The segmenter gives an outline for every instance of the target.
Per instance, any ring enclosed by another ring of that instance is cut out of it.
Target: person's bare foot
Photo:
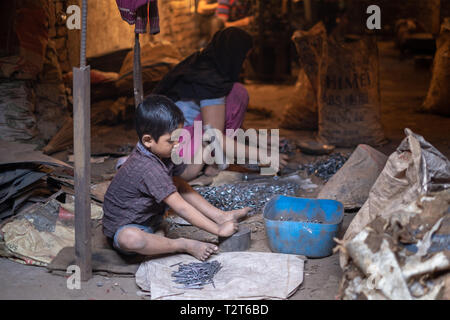
[[[207,176],[211,176],[212,177],[216,176],[220,173],[221,169],[220,171],[216,166],[212,165],[208,165],[204,170],[204,174]]]
[[[216,220],[217,223],[223,223],[230,220],[234,219],[238,221],[243,218],[247,216],[247,214],[253,209],[249,207],[245,207],[245,208],[234,210],[228,211],[224,211],[223,215]]]
[[[216,245],[209,243],[199,241],[190,239],[181,238],[180,240],[185,251],[201,261],[203,261],[207,260],[210,256],[218,251],[218,247]]]

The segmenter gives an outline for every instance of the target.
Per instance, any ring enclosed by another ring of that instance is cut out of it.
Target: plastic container
[[[304,255],[304,256],[314,258],[325,257],[331,255],[333,247],[336,245],[334,239],[338,233],[343,220],[344,213],[343,204],[337,200],[319,199],[312,199],[283,196],[276,196],[266,203],[263,212],[266,232],[270,248],[273,252]]]

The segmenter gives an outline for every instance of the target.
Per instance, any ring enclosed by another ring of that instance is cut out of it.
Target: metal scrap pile
[[[290,181],[276,181],[276,183],[248,183],[226,184],[220,186],[210,187],[196,187],[195,190],[210,203],[221,210],[227,211],[239,209],[246,207],[250,207],[257,211],[263,208],[266,203],[275,195],[279,195],[294,196],[300,187],[297,183]]]
[[[340,153],[334,153],[327,158],[322,160],[317,161],[312,164],[307,164],[299,165],[299,170],[306,170],[309,175],[314,174],[319,177],[326,181],[328,181],[345,163],[348,159],[350,155],[343,155]]]
[[[173,282],[184,285],[176,288],[183,289],[203,289],[204,286],[208,284],[212,284],[215,289],[215,285],[213,279],[214,277],[223,266],[217,261],[213,261],[211,262],[195,263],[195,262],[187,264],[175,264],[179,266],[178,271],[174,271],[171,276],[176,279]]]

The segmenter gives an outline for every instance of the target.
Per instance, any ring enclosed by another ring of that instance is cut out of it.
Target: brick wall
[[[158,0],[158,5],[159,9],[161,34],[156,38],[167,40],[173,43],[179,50],[182,55],[186,56],[198,49],[200,37],[199,27],[195,18],[195,0]]]
[[[70,60],[69,54],[68,37],[68,30],[65,24],[64,14],[67,6],[67,0],[47,0],[48,7],[48,26],[49,28],[47,48],[45,53],[44,68],[34,83],[35,101],[35,112],[40,138],[48,140],[53,136],[62,125],[62,119],[68,115],[68,97],[71,93],[71,88],[64,85],[63,78],[64,74],[71,71],[73,66]]]
[[[126,21],[122,20],[115,0],[97,0],[93,1],[88,1],[88,16],[87,49],[86,53],[87,57],[92,57],[99,56],[123,49],[132,48],[134,43],[134,26],[129,25]]]
[[[131,48],[134,46],[134,27],[121,19],[115,0],[97,0],[93,1],[89,1],[88,24],[87,55],[89,57],[100,56],[117,50]],[[161,34],[154,36],[145,33],[140,36],[142,44],[153,41],[159,41],[164,40],[172,42],[179,50],[182,55],[188,55],[198,48],[200,35],[194,12],[195,4],[195,0],[158,0],[158,6],[160,18],[160,24]]]
[[[0,23],[0,39],[4,40],[0,43],[0,55],[11,62],[0,65],[0,81],[10,82],[12,87],[23,80],[27,80],[27,87],[30,93],[28,96],[29,100],[27,104],[33,110],[36,120],[36,126],[39,133],[39,138],[46,140],[50,139],[57,131],[61,125],[61,121],[68,113],[70,88],[65,87],[63,80],[64,74],[70,71],[72,66],[69,58],[68,35],[63,13],[67,0],[16,0],[8,2],[4,1],[0,6],[3,18]]]

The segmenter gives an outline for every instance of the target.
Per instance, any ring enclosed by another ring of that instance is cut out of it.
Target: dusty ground
[[[450,157],[450,119],[434,115],[417,113],[416,110],[422,102],[428,89],[431,73],[429,68],[417,67],[412,59],[400,59],[399,54],[391,42],[380,42],[382,105],[382,120],[389,143],[378,149],[388,155],[393,152],[404,137],[403,128],[409,128],[422,135],[445,155]],[[67,290],[65,277],[50,275],[45,268],[21,265],[2,258],[0,262],[0,299],[145,299],[135,294],[139,289],[132,278],[107,277],[96,275],[89,281],[83,284],[81,290]],[[338,263],[338,255],[334,255],[321,259],[308,259],[305,265],[304,280],[299,289],[290,299],[294,300],[321,299],[335,299],[342,273]],[[244,123],[245,128],[277,128],[275,119],[277,114],[281,114],[294,87],[290,85],[271,85],[247,84],[251,99],[250,106],[268,109],[273,112],[274,117],[268,118],[256,112],[249,112]],[[112,130],[105,127],[98,137],[93,138],[93,150],[100,150],[104,144],[111,142],[119,144],[133,143],[135,136],[134,131],[124,125]],[[92,164],[92,173],[94,180],[101,181],[105,176],[114,172],[115,159],[111,158],[102,164]],[[261,228],[252,234],[252,251],[269,251],[264,230]],[[293,139],[312,136],[311,132],[280,130],[281,135]],[[292,160],[291,164],[293,168],[300,163],[312,161],[312,157],[298,153]],[[346,213],[342,231],[344,232],[355,213]],[[252,218],[250,222],[256,225],[261,224],[261,215]],[[67,153],[59,153],[57,157],[67,161]]]

